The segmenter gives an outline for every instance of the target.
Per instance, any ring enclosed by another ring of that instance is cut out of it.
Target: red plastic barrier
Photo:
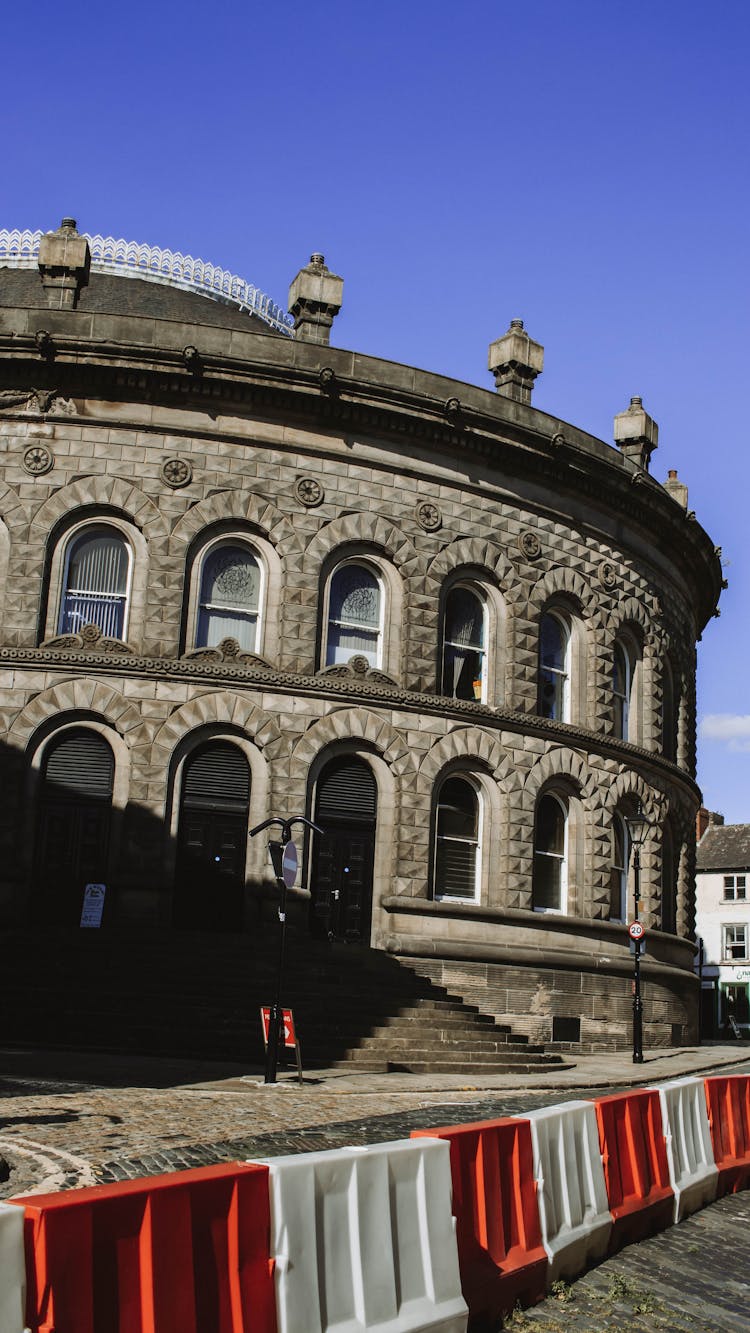
[[[670,1184],[669,1172],[658,1090],[642,1089],[601,1097],[595,1101],[600,1145],[609,1205],[614,1221],[610,1246],[613,1251],[630,1242],[665,1229],[673,1223],[674,1194]]]
[[[704,1079],[708,1115],[715,1161],[719,1170],[718,1196],[750,1187],[750,1075],[733,1075],[711,1077]]]
[[[412,1137],[437,1137],[450,1142],[452,1189],[462,1290],[470,1312],[472,1328],[480,1321],[492,1322],[511,1311],[519,1299],[525,1306],[540,1300],[545,1293],[548,1261],[542,1245],[534,1175],[529,1121],[509,1118],[412,1132]]]
[[[109,1185],[12,1200],[24,1207],[27,1280],[27,1321],[33,1333],[277,1333],[272,1263],[269,1257],[270,1219],[267,1167],[233,1163]]]

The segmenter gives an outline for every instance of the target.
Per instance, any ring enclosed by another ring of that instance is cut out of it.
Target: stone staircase
[[[173,932],[153,935],[64,930],[46,935],[20,931],[6,937],[0,980],[0,1043],[213,1059],[261,1066],[264,1058],[259,1017],[260,1006],[271,1002],[275,992],[276,933],[228,936]],[[282,1003],[294,1010],[304,1069],[325,1068],[423,1073],[526,1072],[565,1067],[562,1058],[529,1041],[390,956],[366,947],[324,943],[290,933]]]

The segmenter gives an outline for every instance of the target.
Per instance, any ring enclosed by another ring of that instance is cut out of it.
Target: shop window
[[[479,793],[472,783],[464,778],[455,776],[447,779],[440,786],[437,802],[434,865],[434,895],[436,899],[444,898],[476,901],[479,893],[481,804]]]
[[[263,571],[261,562],[247,545],[223,543],[210,549],[204,558],[201,571],[196,646],[216,646],[225,638],[234,638],[243,651],[254,652],[258,651],[262,597]]]
[[[535,823],[532,902],[535,910],[565,912],[567,905],[568,853],[568,812],[566,804],[556,794],[548,793],[541,798],[537,807]]]
[[[86,625],[97,625],[103,636],[124,639],[127,631],[131,554],[128,544],[119,532],[113,528],[98,527],[86,529],[71,541],[66,556],[64,587],[58,629],[59,633],[78,633]]]
[[[372,667],[382,666],[383,616],[383,594],[380,580],[370,566],[348,561],[334,571],[329,581],[325,664],[330,665],[347,662],[354,655],[364,656]]]
[[[482,701],[486,699],[487,664],[486,659],[486,606],[478,594],[465,584],[451,586],[446,598],[443,625],[442,675],[441,694],[458,699]]]

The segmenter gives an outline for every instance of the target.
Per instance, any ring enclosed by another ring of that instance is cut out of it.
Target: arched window
[[[570,626],[562,616],[554,612],[546,612],[541,616],[539,644],[538,711],[540,716],[553,720],[566,722],[570,720]]]
[[[215,646],[225,638],[235,638],[243,651],[256,652],[259,636],[262,578],[262,568],[260,562],[250,548],[244,545],[223,543],[212,548],[204,558],[201,572],[196,647]]]
[[[237,930],[243,925],[245,868],[246,862],[251,776],[247,759],[238,746],[223,740],[213,740],[196,748],[185,761],[180,804],[175,883],[174,916],[176,925],[201,930]]]
[[[617,636],[613,651],[612,691],[613,699],[613,733],[615,738],[637,743],[640,739],[638,696],[641,656],[640,649],[631,635],[624,633]]]
[[[434,863],[434,897],[476,901],[479,894],[481,806],[479,794],[473,784],[461,777],[449,777],[440,786],[437,800]]]
[[[621,813],[616,812],[613,819],[612,836],[612,861],[610,883],[610,902],[609,919],[615,921],[625,921],[627,917],[627,904],[628,876],[630,857],[630,839],[626,820]]]
[[[364,656],[372,667],[380,667],[382,663],[383,613],[383,599],[380,581],[372,567],[348,561],[336,569],[331,577],[328,592],[328,615],[325,660],[326,665],[345,663],[354,655]]]
[[[486,608],[481,598],[469,587],[460,584],[452,586],[446,597],[443,626],[442,671],[441,694],[453,698],[480,701],[486,699]]]
[[[532,899],[534,910],[565,911],[567,903],[567,869],[568,853],[567,806],[556,795],[549,793],[542,796],[537,807],[535,825]]]
[[[130,548],[121,534],[115,528],[98,527],[86,529],[71,541],[67,554],[63,594],[58,633],[78,633],[87,624],[96,624],[105,636],[123,639],[126,633],[130,574]]]

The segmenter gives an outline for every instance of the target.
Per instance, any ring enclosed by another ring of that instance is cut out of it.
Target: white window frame
[[[617,866],[614,861],[614,854],[612,869],[619,873],[620,889],[620,900],[619,915],[610,916],[610,920],[616,922],[626,922],[628,913],[628,887],[631,851],[631,840],[627,820],[620,812],[616,811],[614,817],[621,829],[624,858],[624,866]],[[613,827],[613,852],[616,845]]]
[[[722,928],[722,958],[727,963],[748,962],[748,923],[723,923]],[[742,949],[742,953],[738,955],[729,951],[734,948]],[[734,934],[735,938],[730,938],[730,931]]]
[[[435,828],[432,871],[433,897],[435,901],[447,901],[467,904],[480,902],[481,891],[482,854],[484,823],[483,793],[477,783],[468,775],[460,771],[445,774],[437,790],[435,810]],[[476,840],[443,836],[439,836],[439,819],[440,797],[442,789],[447,782],[456,779],[463,781],[473,791],[477,805],[477,835]],[[474,843],[474,898],[439,892],[437,881],[437,861],[439,841],[450,841],[465,844]]]
[[[221,547],[247,550],[257,562],[260,575],[258,597],[258,607],[255,631],[255,642],[252,648],[241,650],[259,654],[265,628],[265,614],[267,579],[266,563],[260,551],[253,542],[232,534],[223,534],[201,548],[198,559],[197,580],[195,584],[195,605],[192,641],[195,648],[207,646],[199,643],[199,633],[201,621],[201,613],[204,605],[202,598],[203,583],[206,561]]]
[[[569,723],[571,719],[571,655],[572,627],[568,618],[553,607],[543,612],[539,622],[539,632],[537,678],[537,692],[540,693],[542,681],[542,670],[549,672],[557,679],[555,686],[555,699],[559,701],[560,716],[549,718],[548,720]],[[564,647],[562,668],[548,668],[542,666],[542,636],[543,624],[546,617],[556,621],[562,632]]]
[[[342,665],[329,659],[331,637],[330,632],[332,621],[330,610],[330,595],[333,581],[336,575],[345,567],[352,566],[362,569],[374,576],[377,582],[379,595],[379,607],[375,659],[371,667],[382,670],[384,653],[384,638],[386,591],[386,585],[382,572],[376,564],[366,558],[359,558],[355,555],[337,563],[330,573],[326,581],[324,608],[324,639],[322,649],[323,666]],[[353,650],[348,657],[368,655],[362,650]],[[350,628],[362,628],[353,624]],[[336,625],[344,624],[337,621]]]
[[[442,613],[442,626],[440,650],[441,695],[450,698],[457,698],[456,694],[447,692],[445,676],[445,651],[447,647],[464,648],[468,647],[479,655],[481,667],[480,672],[480,697],[476,702],[486,703],[488,683],[488,646],[489,627],[487,599],[480,586],[470,581],[461,580],[451,583],[446,590]],[[475,598],[481,607],[482,617],[482,625],[481,630],[482,642],[478,649],[474,645],[458,644],[446,638],[447,607],[449,594],[458,590],[467,591]]]
[[[727,902],[732,901],[744,902],[747,901],[747,874],[737,875],[725,875],[723,878],[723,901]]]
[[[68,536],[65,547],[63,565],[63,573],[57,620],[57,634],[77,633],[81,631],[64,628],[67,597],[74,594],[68,587],[71,557],[77,545],[87,537],[106,533],[115,535],[125,549],[127,557],[126,589],[124,594],[116,594],[122,599],[123,611],[123,623],[121,636],[108,635],[102,630],[103,637],[115,637],[123,641],[127,640],[130,618],[134,561],[131,543],[120,527],[110,522],[93,520],[75,528]],[[82,621],[81,628],[86,624],[96,622],[90,621]]]
[[[567,915],[568,893],[569,846],[569,827],[570,811],[568,803],[555,791],[545,791],[539,799],[534,818],[533,862],[532,871],[532,894],[533,892],[533,871],[538,856],[544,856],[552,858],[560,863],[560,907],[553,907],[533,904],[533,911],[557,915]],[[537,814],[542,801],[548,798],[553,799],[562,810],[564,823],[563,854],[537,851]]]

